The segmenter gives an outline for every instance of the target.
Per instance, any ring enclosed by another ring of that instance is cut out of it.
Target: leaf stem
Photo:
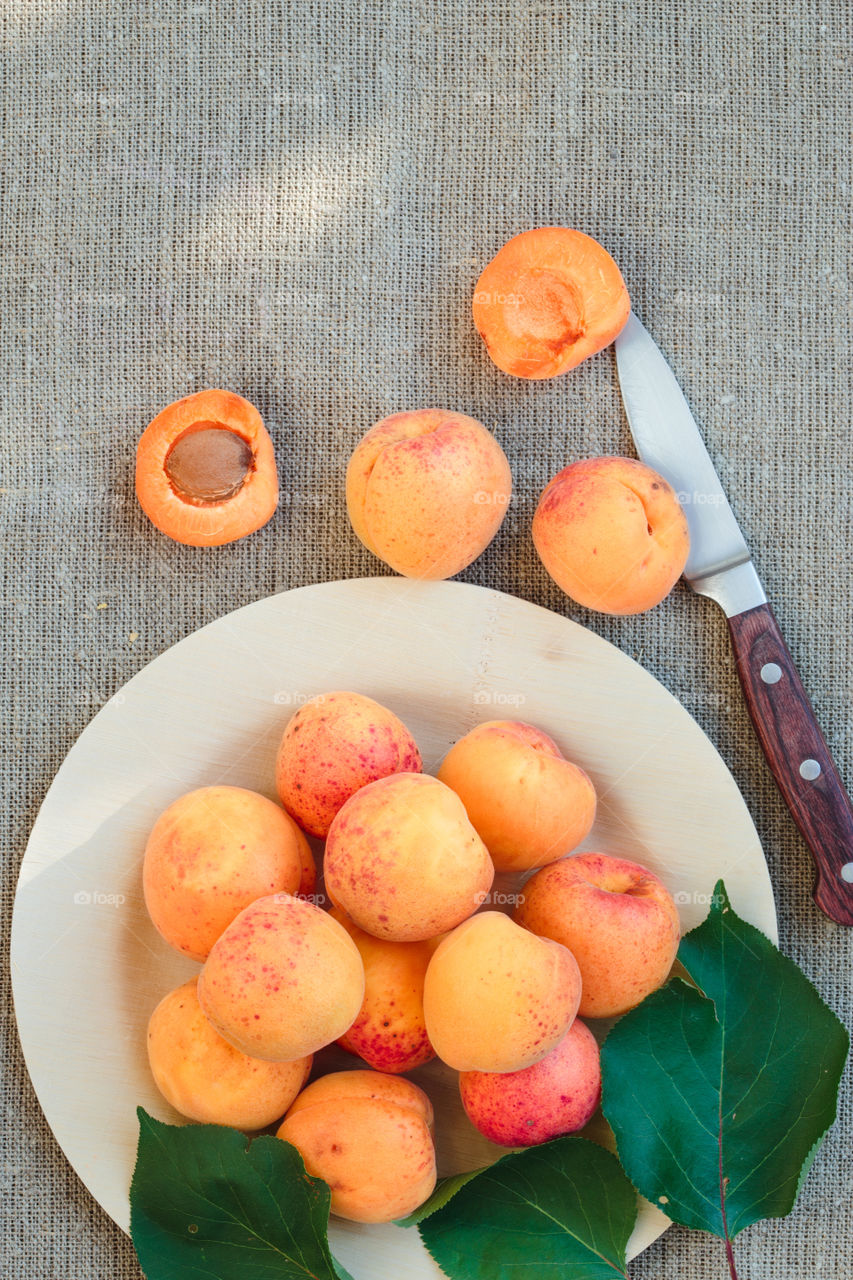
[[[737,1273],[732,1243],[728,1228],[726,1202],[726,1195],[729,1179],[724,1173],[723,1160],[723,1130],[722,1107],[722,1089],[721,1087],[719,1118],[719,1184],[721,1213],[728,1266],[731,1280],[739,1280]]]
[[[730,1280],[739,1280],[736,1268],[731,1239],[727,1235],[725,1239],[727,1260],[730,1274]]]

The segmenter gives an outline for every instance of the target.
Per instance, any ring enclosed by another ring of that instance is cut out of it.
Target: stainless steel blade
[[[686,400],[662,352],[633,312],[615,344],[620,387],[631,430],[640,458],[666,478],[677,493],[688,521],[691,545],[684,575],[694,590],[717,599],[730,617],[767,600],[750,558],[749,549],[727,499]]]

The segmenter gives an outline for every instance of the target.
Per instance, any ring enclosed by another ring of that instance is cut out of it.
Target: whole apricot
[[[583,770],[565,758],[552,738],[533,726],[519,721],[491,721],[482,723],[456,742],[445,758],[436,776],[458,794],[475,829],[483,840],[498,871],[521,871],[544,865],[570,852],[586,837],[592,827],[596,808],[595,788]]]
[[[435,409],[396,413],[373,426],[356,446],[346,473],[347,508],[354,531],[368,550],[406,577],[435,580],[452,577],[473,562],[491,542],[503,520],[511,497],[512,481],[509,463],[499,444],[481,423],[466,415]]]
[[[467,1115],[476,1128],[490,1141],[507,1147],[532,1146],[581,1129],[588,1123],[598,1106],[601,1094],[600,1054],[595,1038],[583,1022],[577,1017],[563,1038],[543,1059],[520,1071],[504,1073],[462,1072],[459,1077],[460,1094]]]
[[[281,1063],[259,1060],[245,1055],[223,1039],[204,1016],[197,995],[197,979],[192,979],[167,995],[156,1008],[149,1022],[147,1043],[150,1066],[159,1091],[176,1110],[193,1121],[250,1130],[262,1129],[281,1118],[303,1087],[311,1071],[312,1056]]]
[[[244,1054],[272,1061],[288,1061],[304,1057],[335,1041],[348,1030],[359,1013],[364,997],[364,968],[357,948],[346,930],[329,914],[306,900],[282,894],[263,897],[242,911],[214,945],[199,977],[198,992],[202,1009],[217,1031]]]
[[[277,892],[294,893],[301,882],[303,859],[311,854],[304,836],[284,811],[271,800],[253,791],[231,786],[202,787],[183,796],[168,807],[155,823],[146,845],[143,868],[143,886],[146,905],[154,925],[169,944],[191,958],[203,962],[215,942],[240,911],[260,897]]]
[[[349,797],[366,784],[398,772],[420,772],[422,764],[417,745],[405,725],[389,710],[365,695],[352,692],[336,691],[317,696],[304,703],[287,724],[279,747],[276,764],[276,786],[284,808],[311,835],[325,839],[334,816]]]
[[[582,984],[576,961],[567,947],[551,942],[544,948],[529,945],[530,935],[501,912],[489,911],[473,916],[452,932],[437,948],[426,971],[424,1006],[428,1036],[439,1058],[458,1071],[515,1072],[544,1058],[566,1034],[577,1012]]]
[[[410,1214],[428,1198],[436,1184],[435,1153],[431,1130],[433,1110],[426,1095],[414,1084],[397,1076],[386,1076],[366,1071],[338,1072],[315,1081],[294,1102],[276,1135],[298,1148],[310,1175],[324,1179],[331,1187],[331,1211],[339,1217],[363,1223],[389,1222]]]
[[[581,972],[582,990],[579,1012],[583,1017],[602,1018],[621,1015],[636,1005],[665,982],[676,957],[680,936],[678,911],[671,895],[659,877],[641,864],[599,853],[581,853],[544,867],[525,883],[523,900],[513,913],[515,921],[538,936],[559,942],[572,950]]]
[[[606,613],[624,615],[640,613],[660,604],[682,574],[689,551],[689,531],[685,516],[674,490],[662,476],[636,460],[618,457],[585,459],[570,465],[553,478],[542,493],[533,522],[533,540],[542,563],[557,585],[577,603]]]
[[[452,928],[472,914],[484,900],[491,887],[495,871],[486,849],[470,822],[459,797],[436,778],[421,774],[402,773],[374,782],[354,794],[341,809],[330,828],[325,853],[325,879],[331,897],[359,927],[379,938],[397,941],[423,941]]]
[[[329,913],[348,931],[358,949],[365,969],[365,994],[362,1007],[355,1021],[338,1043],[348,1051],[359,1056],[378,1071],[393,1073],[406,1072],[430,1060],[434,1054],[427,1035],[423,1007],[423,993],[426,970],[433,952],[431,942],[397,942],[376,938],[357,927],[342,910],[334,906]]]

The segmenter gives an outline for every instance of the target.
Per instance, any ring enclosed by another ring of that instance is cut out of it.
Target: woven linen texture
[[[553,472],[578,456],[632,452],[609,351],[552,384],[513,381],[491,366],[470,323],[469,302],[479,270],[509,235],[533,225],[566,223],[599,238],[620,262],[636,308],[667,354],[703,429],[844,777],[853,784],[853,627],[851,623],[850,243],[851,9],[839,0],[533,3],[367,0],[118,3],[75,0],[6,0],[2,7],[2,478],[3,931],[7,932],[18,865],[40,801],[63,757],[91,716],[142,664],[199,626],[246,602],[304,583],[384,572],[348,530],[342,494],[343,467],[356,439],[383,414],[433,404],[473,414],[496,432],[512,463],[518,494],[498,539],[463,576],[569,614],[636,657],[680,699],[713,738],[740,784],[766,847],[780,910],[781,940],[849,1026],[853,1012],[851,934],[826,922],[810,902],[810,861],[765,766],[739,695],[722,614],[681,587],[650,616],[612,620],[572,606],[549,581],[534,555],[528,528],[538,493]],[[257,403],[274,439],[284,488],[279,514],[260,534],[205,553],[163,539],[137,508],[131,484],[135,439],[160,406],[204,386],[227,386]],[[1,1280],[138,1280],[134,1252],[72,1173],[43,1120],[19,1053],[5,964],[2,970]],[[753,1280],[848,1280],[853,1242],[850,1079],[836,1129],[819,1155],[792,1217],[752,1227],[737,1243],[743,1274]],[[674,1228],[630,1267],[633,1280],[718,1280],[725,1268],[719,1242]]]

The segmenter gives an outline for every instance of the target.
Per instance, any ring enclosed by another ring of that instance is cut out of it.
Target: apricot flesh
[[[311,854],[304,836],[289,816],[274,802],[255,792],[229,785],[200,788],[175,800],[156,821],[146,844],[143,867],[143,888],[147,909],[154,925],[169,944],[192,959],[204,961],[216,940],[244,908],[260,897],[276,892],[293,893],[301,882],[303,859]]]
[[[276,760],[276,786],[284,808],[311,835],[325,839],[334,817],[348,798],[362,787],[378,779],[399,772],[420,772],[422,765],[420,754],[411,733],[394,713],[369,697],[355,692],[335,691],[309,699],[293,716],[285,728]]]
[[[600,1054],[595,1038],[583,1022],[577,1017],[563,1038],[543,1059],[520,1071],[505,1073],[462,1072],[459,1078],[459,1088],[465,1111],[474,1126],[490,1141],[507,1147],[532,1146],[581,1129],[588,1123],[598,1106],[601,1094]]]
[[[549,943],[545,948],[528,945],[532,936],[500,912],[486,911],[471,918],[454,930],[436,949],[426,973],[424,1005],[428,1035],[437,1055],[448,1065],[459,1071],[511,1072],[521,1070],[544,1058],[566,1034],[576,1015],[581,995],[581,981],[577,963],[568,948],[540,937],[536,941]]]
[[[347,1031],[357,1017],[364,998],[364,970],[359,952],[347,931],[324,910],[300,898],[279,894],[258,899],[236,917],[213,947],[199,977],[198,991],[201,1008],[219,1034],[243,1053],[269,1061],[287,1061],[302,1058],[335,1041]]]
[[[359,927],[376,937],[396,941],[423,941],[453,928],[475,912],[490,891],[495,871],[485,846],[469,821],[459,797],[436,778],[421,774],[401,773],[372,783],[355,793],[341,809],[330,827],[325,854],[325,880],[331,898]]]
[[[524,885],[524,898],[513,915],[515,921],[538,936],[561,943],[572,950],[581,972],[582,990],[579,1011],[582,1017],[602,1018],[622,1015],[665,982],[675,960],[680,938],[680,925],[676,904],[663,882],[648,868],[628,860],[599,853],[581,853],[542,868]]]
[[[542,563],[557,585],[577,603],[606,613],[624,615],[640,613],[657,605],[665,598],[683,572],[689,551],[688,523],[674,490],[662,476],[638,461],[617,456],[579,460],[556,475],[542,493],[533,522],[533,540]]]
[[[460,796],[470,820],[487,847],[497,871],[521,871],[544,865],[570,852],[586,837],[592,827],[596,809],[595,789],[584,771],[564,757],[555,742],[544,732],[521,721],[490,721],[480,724],[454,744],[438,770],[437,777]]]
[[[359,442],[349,462],[346,479],[347,508],[354,531],[365,546],[398,573],[408,577],[433,580],[452,577],[473,562],[492,541],[506,513],[513,486],[509,463],[499,444],[480,422],[463,414],[434,409],[397,413],[377,423]]]
[[[562,374],[613,342],[627,322],[631,303],[617,264],[603,246],[582,232],[562,227],[543,227],[521,232],[503,246],[483,271],[474,290],[473,319],[493,362],[504,372],[527,379],[544,379]]]
[[[338,1042],[344,1049],[359,1056],[377,1071],[396,1074],[411,1070],[435,1057],[427,1035],[423,1006],[423,992],[426,970],[433,952],[431,942],[396,942],[375,938],[359,928],[336,906],[329,912],[348,932],[358,948],[365,969],[365,995],[361,1010],[353,1024]]]
[[[428,1099],[417,1086],[397,1076],[384,1076],[371,1071],[338,1072],[317,1080],[299,1095],[277,1132],[277,1136],[298,1148],[309,1174],[326,1180],[331,1190],[331,1213],[361,1223],[380,1223],[402,1218],[417,1209],[431,1194],[436,1184],[435,1153],[431,1131],[432,1109]]]
[[[303,1087],[311,1071],[312,1056],[285,1063],[268,1062],[245,1056],[221,1037],[205,1017],[198,1000],[196,979],[192,979],[164,997],[151,1016],[147,1041],[150,1066],[157,1086],[168,1102],[183,1115],[196,1122],[228,1126],[249,1131],[264,1128],[282,1117]]]

